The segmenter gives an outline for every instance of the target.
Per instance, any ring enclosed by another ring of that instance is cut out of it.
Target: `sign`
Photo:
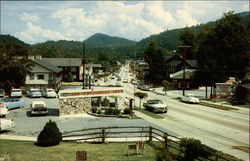
[[[216,92],[217,96],[226,97],[230,97],[232,94],[232,84],[230,83],[216,83]]]

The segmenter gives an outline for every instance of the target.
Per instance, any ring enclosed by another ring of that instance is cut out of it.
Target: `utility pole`
[[[83,54],[82,56],[83,56],[82,62],[83,68],[82,81],[83,85],[82,89],[86,89],[85,78],[85,64],[87,64],[87,59],[85,55],[85,40],[83,43],[83,49],[82,47],[83,51],[82,50]]]
[[[185,96],[186,81],[185,75],[186,76],[185,72],[186,64],[186,52],[188,48],[191,48],[191,46],[183,46],[185,45],[181,46],[178,48],[182,49],[182,55],[183,69],[183,96]]]

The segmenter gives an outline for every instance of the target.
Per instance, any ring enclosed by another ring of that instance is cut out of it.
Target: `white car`
[[[187,94],[186,96],[182,96],[181,99],[182,102],[191,103],[199,103],[200,102],[199,98],[195,97],[195,95],[191,94]]]
[[[44,101],[33,101],[31,105],[30,106],[30,114],[33,115],[46,115],[48,114],[48,110]]]
[[[12,89],[11,92],[11,97],[22,97],[22,93],[21,89]]]
[[[0,103],[0,117],[4,117],[8,114],[8,110],[5,105],[4,103]]]
[[[57,94],[54,89],[45,89],[47,90],[43,91],[43,96],[45,97],[56,98],[57,96]]]
[[[15,127],[14,121],[12,120],[4,119],[0,119],[0,131],[5,130],[9,130]]]

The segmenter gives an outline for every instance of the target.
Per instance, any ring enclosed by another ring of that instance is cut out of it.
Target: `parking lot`
[[[114,118],[104,118],[91,116],[87,114],[82,114],[70,115],[60,116],[58,115],[59,107],[59,102],[58,98],[28,98],[23,96],[21,99],[25,100],[27,103],[24,108],[21,108],[10,110],[8,116],[7,114],[6,119],[13,119],[15,123],[16,127],[10,131],[4,133],[7,134],[25,136],[33,136],[37,137],[44,126],[49,120],[55,121],[57,124],[61,132],[63,133],[68,131],[84,129],[85,128],[103,127],[114,126],[152,126],[154,125],[142,119],[136,119]],[[30,105],[32,101],[36,101],[41,100],[45,102],[47,106],[49,112],[47,116],[30,116],[29,112],[30,110]]]

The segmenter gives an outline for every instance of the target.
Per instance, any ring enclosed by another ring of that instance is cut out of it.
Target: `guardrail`
[[[162,143],[163,147],[163,149],[167,149],[168,153],[170,149],[173,149],[178,152],[178,155],[182,157],[184,153],[183,148],[180,147],[180,138],[169,134],[159,129],[149,126],[148,127],[144,126],[130,126],[118,127],[114,126],[114,127],[89,128],[87,129],[77,130],[66,132],[64,133],[63,138],[64,141],[77,141],[92,140],[104,143],[106,142],[108,138],[139,138],[152,143],[152,141],[158,141]],[[208,153],[210,154],[210,158],[206,158],[206,160],[213,161],[230,161],[230,160],[215,153],[209,152]],[[201,161],[205,159],[203,158],[198,158],[197,160]],[[179,146],[173,146],[173,142],[174,143]]]

